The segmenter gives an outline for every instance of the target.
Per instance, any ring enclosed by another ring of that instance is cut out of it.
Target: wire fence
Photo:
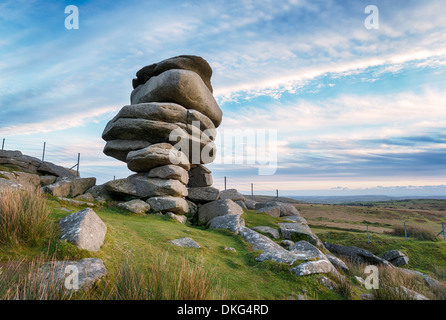
[[[0,138],[1,150],[17,150],[28,156],[34,157],[42,161],[50,162],[63,167],[77,171],[81,177],[97,177],[98,185],[117,178],[127,177],[130,174],[125,164],[110,159],[104,155],[100,147],[95,150],[90,150],[86,151],[82,146],[72,146],[57,144],[50,141],[41,141],[37,142],[32,140],[17,139],[9,137]]]

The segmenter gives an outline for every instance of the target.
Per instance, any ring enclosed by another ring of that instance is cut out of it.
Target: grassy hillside
[[[99,252],[93,253],[78,249],[70,244],[59,240],[58,221],[69,214],[83,208],[71,206],[45,194],[50,213],[49,218],[54,231],[35,244],[0,244],[0,269],[25,271],[31,261],[42,261],[50,259],[79,259],[87,257],[101,258],[108,270],[107,278],[93,289],[70,297],[76,299],[149,298],[158,299],[267,299],[296,299],[302,295],[309,299],[360,299],[360,294],[368,292],[352,278],[355,274],[344,274],[352,284],[331,291],[319,283],[319,275],[300,277],[289,272],[289,266],[271,262],[258,263],[254,259],[257,255],[241,237],[222,230],[213,230],[191,225],[183,225],[164,216],[155,214],[132,214],[117,207],[111,202],[93,209],[107,225],[107,233],[104,245]],[[438,227],[438,221],[432,218],[441,219],[440,210],[425,212],[421,209],[350,206],[316,205],[297,203],[297,207],[315,232],[323,241],[327,241],[329,230],[331,241],[339,244],[359,246],[379,255],[388,250],[403,250],[410,256],[409,268],[428,273],[441,280],[446,280],[446,241],[423,241],[383,234],[404,219],[434,228]],[[277,228],[282,219],[246,210],[243,216],[248,227],[259,225]],[[190,237],[201,245],[201,249],[182,248],[171,245],[167,241],[184,237]],[[205,287],[199,295],[175,291],[175,287],[185,279],[190,279],[190,283],[183,286]],[[156,281],[159,294],[154,296],[135,291],[127,292],[128,288],[141,288],[146,285],[152,288]],[[371,243],[367,243],[363,228],[366,220],[371,226]],[[5,290],[7,282],[3,281],[3,294]],[[17,264],[26,267],[14,269]],[[2,294],[2,287],[0,283],[0,298]],[[226,248],[234,248],[236,252],[231,251]],[[144,280],[139,279],[142,273]]]

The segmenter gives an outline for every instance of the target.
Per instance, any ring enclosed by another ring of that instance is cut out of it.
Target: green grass
[[[414,238],[406,239],[389,235],[375,234],[371,235],[370,243],[367,243],[367,239],[365,233],[341,232],[330,232],[330,242],[347,246],[354,246],[366,249],[374,254],[379,256],[388,251],[393,250],[399,250],[405,252],[409,258],[409,263],[405,268],[416,270],[427,273],[433,274],[442,270],[446,270],[446,241],[435,242],[429,241],[421,241]],[[317,235],[324,242],[328,241],[328,237],[327,233],[321,233]]]
[[[301,277],[291,274],[289,266],[269,261],[259,263],[254,260],[257,255],[243,239],[225,230],[213,230],[200,226],[184,225],[160,215],[150,214],[133,214],[109,204],[108,206],[93,208],[107,226],[107,232],[104,244],[100,251],[94,253],[79,249],[69,243],[58,240],[61,235],[57,232],[48,237],[44,243],[33,244],[27,243],[16,246],[0,245],[0,262],[24,260],[28,262],[41,259],[71,259],[76,260],[88,257],[102,258],[108,270],[107,278],[90,292],[77,295],[76,299],[150,298],[144,290],[125,293],[124,288],[131,286],[140,288],[142,284],[152,283],[154,269],[150,266],[159,266],[158,270],[165,270],[158,279],[165,279],[171,285],[175,283],[183,283],[181,279],[195,279],[192,286],[202,287],[204,296],[200,296],[193,292],[178,292],[170,289],[164,293],[159,290],[155,297],[161,299],[179,298],[254,299],[296,299],[298,295],[304,294],[311,299],[359,299],[359,294],[364,292],[357,283],[351,286],[346,282],[338,281],[338,291],[331,291],[319,284],[317,275]],[[408,268],[439,275],[446,274],[446,242],[430,242],[379,234],[371,234],[372,243],[368,245],[364,232],[343,232],[330,229],[332,242],[344,245],[351,245],[364,248],[378,255],[390,250],[401,250],[407,253],[410,259]],[[56,198],[47,195],[47,204],[50,209],[50,219],[53,227],[57,229],[58,221],[71,213],[83,209],[63,203],[64,207],[72,211],[68,212]],[[269,226],[277,229],[282,219],[246,210],[243,216],[247,227],[260,226]],[[201,249],[182,248],[171,245],[167,241],[184,237],[190,237],[201,245]],[[313,229],[323,241],[327,241],[327,229]],[[190,277],[175,278],[175,270],[183,270],[181,273]],[[224,249],[228,247],[234,248],[236,253]],[[201,278],[208,280],[200,283]]]

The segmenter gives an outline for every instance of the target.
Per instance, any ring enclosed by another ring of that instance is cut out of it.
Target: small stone
[[[182,247],[186,247],[198,249],[200,248],[200,245],[190,238],[185,237],[187,238],[182,238],[169,241],[171,244]]]

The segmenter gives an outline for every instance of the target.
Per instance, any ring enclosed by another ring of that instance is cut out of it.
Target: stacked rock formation
[[[215,145],[213,141],[218,127],[222,119],[222,112],[213,96],[211,82],[212,70],[206,60],[197,56],[177,56],[145,67],[138,71],[133,82],[134,89],[130,96],[131,104],[123,107],[115,117],[107,124],[102,136],[107,143],[104,148],[105,154],[127,163],[128,168],[136,173],[127,178],[110,181],[105,186],[107,192],[112,195],[124,198],[143,199],[156,211],[184,214],[190,210],[186,197],[192,195],[191,199],[199,201],[212,201],[218,198],[219,191],[212,187],[212,177],[209,170],[201,165],[210,162],[215,158]],[[216,195],[210,196],[213,191]]]

